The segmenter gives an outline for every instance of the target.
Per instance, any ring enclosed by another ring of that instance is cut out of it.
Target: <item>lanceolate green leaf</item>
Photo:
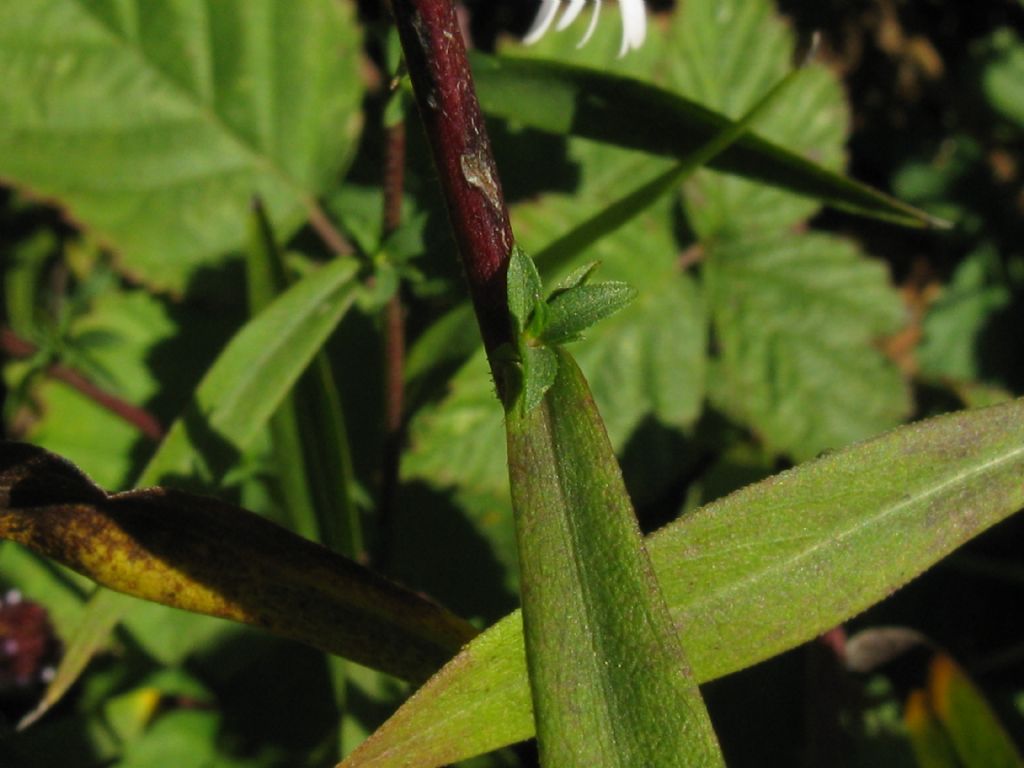
[[[321,0],[184,0],[177,2],[70,0],[39,0],[30,4],[4,0],[0,5],[0,179],[57,202],[89,232],[118,252],[124,270],[154,286],[184,290],[195,267],[206,264],[243,245],[245,210],[253,194],[261,194],[275,222],[290,229],[306,217],[316,197],[340,172],[352,150],[362,89],[359,67],[359,35],[350,4]]]
[[[296,397],[289,393],[272,417],[269,425],[273,451],[276,484],[289,529],[308,539],[322,543],[313,493],[312,477],[307,473],[307,457],[304,453],[299,426]],[[249,315],[254,316],[286,288],[289,282],[285,266],[275,243],[272,230],[260,203],[256,203],[250,219],[250,229],[246,252],[246,284]]]
[[[159,603],[257,626],[406,678],[424,678],[476,633],[473,627],[437,605],[359,565],[243,509],[206,497],[159,487],[108,495],[61,458],[29,444],[2,442],[0,446],[0,536],[21,543],[112,589]]]
[[[208,371],[183,413],[174,423],[135,485],[142,488],[203,473],[212,479],[227,468],[234,456],[243,451],[261,430],[355,299],[357,265],[353,260],[341,259],[331,262],[293,286],[238,332]],[[37,712],[41,713],[57,702],[83,670],[90,656],[105,641],[105,633],[88,627],[112,627],[126,614],[133,599],[114,594],[95,598],[81,630],[70,642],[68,650]]]
[[[362,531],[352,497],[354,481],[346,424],[333,372],[325,351],[319,350],[309,368],[296,384],[296,391],[287,396],[272,418],[271,425],[278,462],[278,477],[287,511],[297,532],[350,558],[356,558],[362,550]],[[276,245],[272,229],[261,206],[256,206],[251,224],[252,231],[247,263],[250,309],[254,315],[292,284],[283,257]]]
[[[556,347],[558,375],[541,403],[533,409],[514,407],[507,411],[508,462],[519,549],[526,648],[542,765],[555,767],[650,766],[708,766],[723,764],[715,735],[653,573],[615,455],[582,374],[568,352]]]
[[[651,153],[684,159],[729,126],[729,119],[675,93],[638,80],[559,63],[475,54],[472,59],[477,90],[485,113],[545,132],[574,135]],[[778,186],[850,211],[915,227],[936,223],[930,216],[867,186],[850,180],[756,136],[746,136],[709,163],[713,168]]]
[[[648,551],[697,680],[707,681],[748,666],[804,642],[887,596],[963,543],[1024,506],[1024,399],[1004,405],[949,415],[911,425],[806,464],[728,496],[676,522],[648,538]],[[533,735],[520,617],[516,612],[481,635],[413,697],[346,765],[357,766],[444,765]]]
[[[907,699],[904,712],[904,723],[917,765],[921,768],[963,768],[949,737],[938,720],[929,708],[925,692],[917,690],[912,692]]]
[[[140,487],[156,484],[174,477],[188,477],[197,472],[215,476],[224,469],[221,452],[240,452],[252,442],[353,303],[358,286],[356,279],[358,264],[352,259],[337,259],[323,266],[293,286],[238,332],[205,375],[191,402],[174,424],[135,484]]]
[[[637,291],[626,283],[610,281],[587,285],[577,286],[552,298],[548,305],[548,319],[542,337],[547,343],[558,344],[577,340],[587,329],[625,307],[637,298]]]
[[[352,560],[357,560],[363,553],[362,527],[353,498],[354,478],[348,434],[340,397],[330,361],[322,348],[310,366],[278,408],[270,423],[278,482],[283,505],[295,531]],[[292,281],[272,228],[261,205],[256,205],[252,217],[247,269],[251,313],[256,313],[286,289]],[[359,697],[349,697],[351,686],[370,690],[384,676],[375,670],[358,666],[336,656],[328,656],[326,660],[331,672],[339,725],[338,755],[345,754],[347,742],[360,743],[368,734],[360,722],[357,708],[348,705]]]

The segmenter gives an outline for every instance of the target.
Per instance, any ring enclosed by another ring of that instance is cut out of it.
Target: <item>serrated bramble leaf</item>
[[[141,290],[108,291],[94,298],[87,310],[72,320],[68,332],[77,336],[99,331],[111,335],[117,342],[93,349],[90,354],[103,369],[111,373],[110,390],[131,403],[142,404],[155,397],[163,388],[190,387],[201,372],[200,364],[214,351],[208,343],[223,337],[230,329],[223,319],[183,308],[176,313],[165,303]],[[136,463],[130,455],[139,438],[138,430],[73,388],[58,380],[43,378],[33,387],[32,399],[41,406],[39,415],[22,437],[73,460],[105,487],[122,488],[131,482]],[[182,321],[203,321],[207,334],[203,339],[191,342],[190,350],[195,358],[168,366],[161,365],[161,350],[173,344]]]
[[[543,342],[551,344],[560,344],[579,339],[583,331],[614,314],[629,305],[637,296],[637,290],[625,283],[617,282],[601,282],[603,283],[580,285],[562,291],[547,302],[547,321],[541,336]]]
[[[668,83],[674,90],[734,119],[741,115],[792,67],[795,46],[793,29],[780,18],[771,0],[688,0],[673,17],[667,34],[675,45],[665,56],[665,70]],[[835,173],[842,169],[849,114],[838,79],[824,67],[813,65],[803,70],[798,87],[790,89],[757,125],[757,134]],[[798,197],[774,187],[711,171],[702,171],[686,184],[685,204],[689,221],[702,239],[753,229],[786,230],[814,213],[820,206],[812,197]]]
[[[685,30],[675,26],[653,29],[646,46],[620,68],[641,79],[609,74],[599,45],[589,45],[576,52],[543,40],[538,47],[516,51],[516,57],[490,57],[475,53],[470,59],[484,112],[519,125],[561,135],[570,134],[644,152],[683,159],[697,150],[730,124],[727,117],[696,102],[702,99],[683,81],[690,73],[686,59],[688,45],[678,44]],[[910,226],[934,225],[934,218],[876,190],[846,178],[834,170],[840,163],[846,112],[835,77],[822,68],[815,68],[810,84],[805,81],[798,93],[788,95],[774,119],[804,131],[796,152],[753,135],[743,138],[711,162],[712,167],[806,196],[800,217],[817,208],[818,200],[863,214],[891,220]],[[762,61],[766,53],[772,66],[763,68],[746,60],[728,62],[728,70],[695,73],[727,91],[735,84],[743,101],[727,112],[739,116],[790,68],[793,46],[780,22],[775,22],[771,34],[763,40],[747,38],[739,50],[753,50]],[[571,66],[558,62],[527,59],[522,56],[572,59],[601,69]],[[706,32],[717,43],[731,29],[720,20],[716,28]],[[750,4],[771,21],[772,8],[761,0]],[[745,83],[723,82],[718,78],[735,78],[750,74]],[[828,120],[815,119],[814,109],[825,108]],[[724,1],[710,12],[729,11]],[[817,139],[825,140],[825,151],[811,143]],[[763,134],[775,139],[775,132],[767,125]],[[805,149],[813,160],[800,156]],[[707,99],[713,107],[718,99]]]
[[[923,374],[966,382],[982,377],[986,329],[993,327],[1000,312],[1005,312],[1013,300],[1013,287],[1006,279],[1001,255],[994,244],[986,244],[964,257],[936,300],[930,304],[922,324],[923,337],[915,355]],[[993,366],[989,361],[989,377],[1010,363],[1006,360],[1003,365]]]
[[[852,243],[831,236],[782,234],[726,239],[709,250],[704,271],[718,349],[711,394],[715,403],[738,421],[752,428],[770,448],[802,459],[874,434],[898,424],[910,411],[909,392],[900,372],[878,349],[878,339],[899,329],[905,320],[905,311],[883,264],[866,259]]]
[[[503,412],[490,377],[486,357],[481,350],[459,369],[449,383],[447,397],[439,404],[421,409],[412,420],[409,428],[410,450],[403,460],[403,469],[409,479],[418,478],[440,488],[483,489],[496,496],[507,495],[508,488],[503,433]]]
[[[98,240],[117,252],[122,269],[152,286],[183,292],[197,267],[217,262],[244,244],[247,205],[254,194],[261,195],[278,229],[288,234],[307,216],[315,198],[339,175],[354,147],[362,89],[359,30],[352,7],[327,0],[183,0],[173,3],[127,0],[118,3],[71,0],[41,0],[32,3],[0,2],[0,160],[0,178],[57,203]]]

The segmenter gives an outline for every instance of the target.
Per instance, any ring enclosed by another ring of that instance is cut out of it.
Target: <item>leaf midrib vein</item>
[[[103,30],[123,49],[136,58],[150,71],[156,74],[161,82],[184,101],[199,119],[203,119],[228,138],[255,167],[265,169],[295,195],[300,204],[309,205],[311,201],[310,193],[302,187],[302,183],[293,178],[267,154],[262,154],[259,147],[254,145],[244,136],[239,133],[214,109],[198,100],[171,75],[145,54],[145,49],[128,40],[96,14],[81,0],[74,0],[85,15],[91,18],[99,28]]]
[[[722,602],[723,596],[735,593],[750,584],[768,580],[773,575],[797,571],[804,561],[812,560],[820,550],[834,548],[868,528],[879,526],[908,507],[921,503],[953,486],[963,483],[1008,464],[1024,455],[1024,444],[997,458],[985,462],[966,471],[955,473],[942,482],[916,494],[909,495],[882,512],[826,538],[817,537],[818,543],[792,556],[755,571],[703,597],[673,609],[692,613],[699,606],[714,602]]]
[[[579,536],[579,529],[575,522],[574,516],[570,513],[565,515],[565,527],[559,529],[565,532],[565,545],[570,554],[569,561],[577,582],[581,586],[580,595],[586,613],[585,620],[592,626],[595,603],[600,603],[591,593],[588,579],[583,578],[583,570],[577,540]],[[569,494],[564,484],[565,470],[563,460],[564,454],[559,451],[559,443],[555,437],[557,429],[553,415],[550,395],[546,395],[542,404],[547,434],[550,444],[552,455],[556,461],[556,485],[562,510],[569,510]],[[609,702],[613,700],[614,692],[605,676],[599,673],[597,677],[602,691],[601,706],[604,721],[614,733],[618,731],[618,719],[613,717]],[[602,658],[593,632],[587,632],[586,637],[592,657],[596,659]],[[621,743],[617,737],[613,737],[613,743]],[[565,376],[565,371],[559,371],[559,376]]]

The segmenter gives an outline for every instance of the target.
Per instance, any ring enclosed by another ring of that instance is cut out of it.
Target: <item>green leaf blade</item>
[[[746,667],[809,640],[881,600],[971,538],[1024,506],[1024,399],[1009,404],[927,420],[837,452],[737,492],[671,524],[648,539],[651,560],[698,681],[704,682]],[[532,735],[529,701],[518,614],[510,615],[480,636],[412,698],[383,728],[354,754],[346,766],[398,767],[424,753],[424,768],[464,759]]]
[[[244,212],[253,194],[260,194],[276,224],[290,230],[305,218],[314,199],[342,169],[352,151],[362,90],[358,67],[358,33],[350,8],[323,0],[301,0],[284,4],[266,0],[166,3],[139,1],[111,4],[73,0],[44,0],[34,4],[4,3],[0,8],[0,78],[7,84],[0,96],[0,177],[62,206],[87,230],[119,254],[123,270],[155,287],[183,292],[196,266],[213,264],[245,242]]]
[[[472,626],[430,601],[251,512],[207,497],[161,488],[147,489],[108,495],[58,457],[32,445],[0,442],[0,537],[12,539],[112,589],[161,604],[257,626],[405,678],[423,678],[477,633]]]
[[[531,316],[540,302],[542,286],[540,276],[532,259],[519,246],[514,246],[510,257],[507,280],[508,284],[507,295],[509,310],[518,332],[521,333],[526,329]]]
[[[791,68],[795,53],[795,35],[770,0],[749,0],[740,4],[731,0],[693,0],[675,14],[666,36],[673,44],[666,54],[666,81],[670,88],[721,114],[734,118],[751,108],[771,84]],[[779,109],[772,109],[758,125],[758,135],[817,166],[837,174],[843,166],[850,113],[839,81],[827,68],[813,65],[802,69],[799,86],[788,90]],[[794,196],[782,188],[753,183],[754,179],[708,171],[697,174],[686,186],[685,202],[688,221],[701,238],[705,240],[754,229],[787,230],[813,214],[820,206],[811,196]]]
[[[604,427],[582,375],[571,356],[558,349],[558,376],[541,405],[527,413],[513,409],[508,413],[508,453],[513,502],[517,517],[527,653],[542,762],[550,766],[721,765],[717,742],[648,561],[634,513]]]
[[[137,486],[150,486],[175,478],[186,478],[198,474],[216,475],[226,470],[236,456],[244,450],[265,425],[306,367],[355,300],[357,265],[353,260],[337,259],[297,283],[237,333],[208,371],[182,415],[176,420],[140,475]],[[131,597],[113,593],[104,599],[96,599],[84,618],[82,628],[73,636],[45,700],[52,706],[82,672],[92,655],[106,640],[105,628],[115,626],[136,603]]]
[[[690,643],[692,658],[702,680],[750,665],[742,648],[760,647],[765,658],[795,645],[803,632],[807,639],[866,609],[980,532],[1024,506],[1024,486],[1019,482],[1024,466],[1024,399],[1002,406],[947,415],[897,429],[885,435],[816,460],[725,497],[653,535],[651,545],[652,558],[677,621],[701,620],[709,624],[705,629],[737,638],[735,649]],[[699,577],[714,600],[698,599],[692,604],[683,585]],[[735,550],[752,542],[758,543],[742,557]]]
[[[917,764],[921,768],[962,768],[962,764],[957,756],[956,751],[941,724],[930,710],[925,692],[921,691],[912,691],[905,705],[904,721]]]
[[[612,282],[604,282],[595,284],[581,285],[566,290],[553,297],[548,303],[547,323],[542,336],[543,340],[550,344],[560,344],[577,339],[585,330],[629,305],[637,296],[637,291],[626,283]]]
[[[361,526],[353,500],[354,476],[345,418],[330,362],[321,349],[309,368],[296,383],[295,391],[286,396],[271,420],[271,430],[278,461],[278,477],[286,509],[293,523],[293,530],[350,558],[356,558],[364,549]],[[250,312],[256,314],[291,285],[284,258],[276,246],[272,229],[261,206],[256,206],[251,224],[251,240],[247,255]]]
[[[883,265],[865,258],[852,243],[824,235],[758,234],[719,242],[709,250],[705,275],[719,351],[711,393],[718,406],[737,421],[749,425],[772,449],[804,459],[897,426],[910,411],[909,392],[898,369],[879,350],[878,339],[896,332],[905,321],[905,311]]]
[[[522,398],[524,411],[529,412],[541,404],[545,395],[554,383],[557,376],[558,366],[557,358],[554,352],[546,347],[525,346],[525,357],[523,361],[524,377]]]
[[[189,476],[197,470],[196,462],[205,460],[210,466],[201,469],[217,471],[217,454],[225,450],[241,451],[254,439],[356,299],[358,264],[352,259],[337,259],[325,265],[293,286],[238,332],[232,339],[204,377],[186,411],[175,422],[140,476],[137,486],[155,485],[168,476]],[[211,431],[207,443],[197,450],[196,439],[202,440],[204,426]]]
[[[705,145],[730,124],[727,118],[677,94],[640,81],[580,67],[508,57],[490,57],[475,53],[471,58],[482,107],[487,114],[546,132],[574,135],[682,160]],[[918,227],[937,224],[932,217],[867,186],[851,180],[754,135],[744,137],[712,161],[711,167],[786,189],[853,212]]]

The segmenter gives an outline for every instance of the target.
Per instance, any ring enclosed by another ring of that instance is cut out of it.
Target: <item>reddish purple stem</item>
[[[377,566],[387,570],[395,536],[396,506],[399,484],[404,412],[405,313],[400,293],[396,293],[387,304],[384,315],[385,387],[384,415],[385,435],[381,466],[381,481],[378,508],[380,536]],[[386,132],[383,190],[384,195],[383,228],[385,235],[390,235],[401,226],[405,169],[406,137],[404,120],[388,128]]]
[[[146,410],[138,407],[100,388],[79,372],[63,364],[55,363],[47,367],[47,374],[69,385],[108,411],[137,428],[143,435],[154,441],[160,441],[164,434],[164,430],[156,418]],[[7,328],[0,328],[0,351],[12,357],[19,358],[31,357],[37,350],[36,346],[27,340],[23,339]]]
[[[392,0],[392,5],[419,110],[433,155],[486,349],[490,354],[511,338],[507,309],[506,280],[508,260],[514,240],[487,132],[475,92],[458,20],[452,0]]]

